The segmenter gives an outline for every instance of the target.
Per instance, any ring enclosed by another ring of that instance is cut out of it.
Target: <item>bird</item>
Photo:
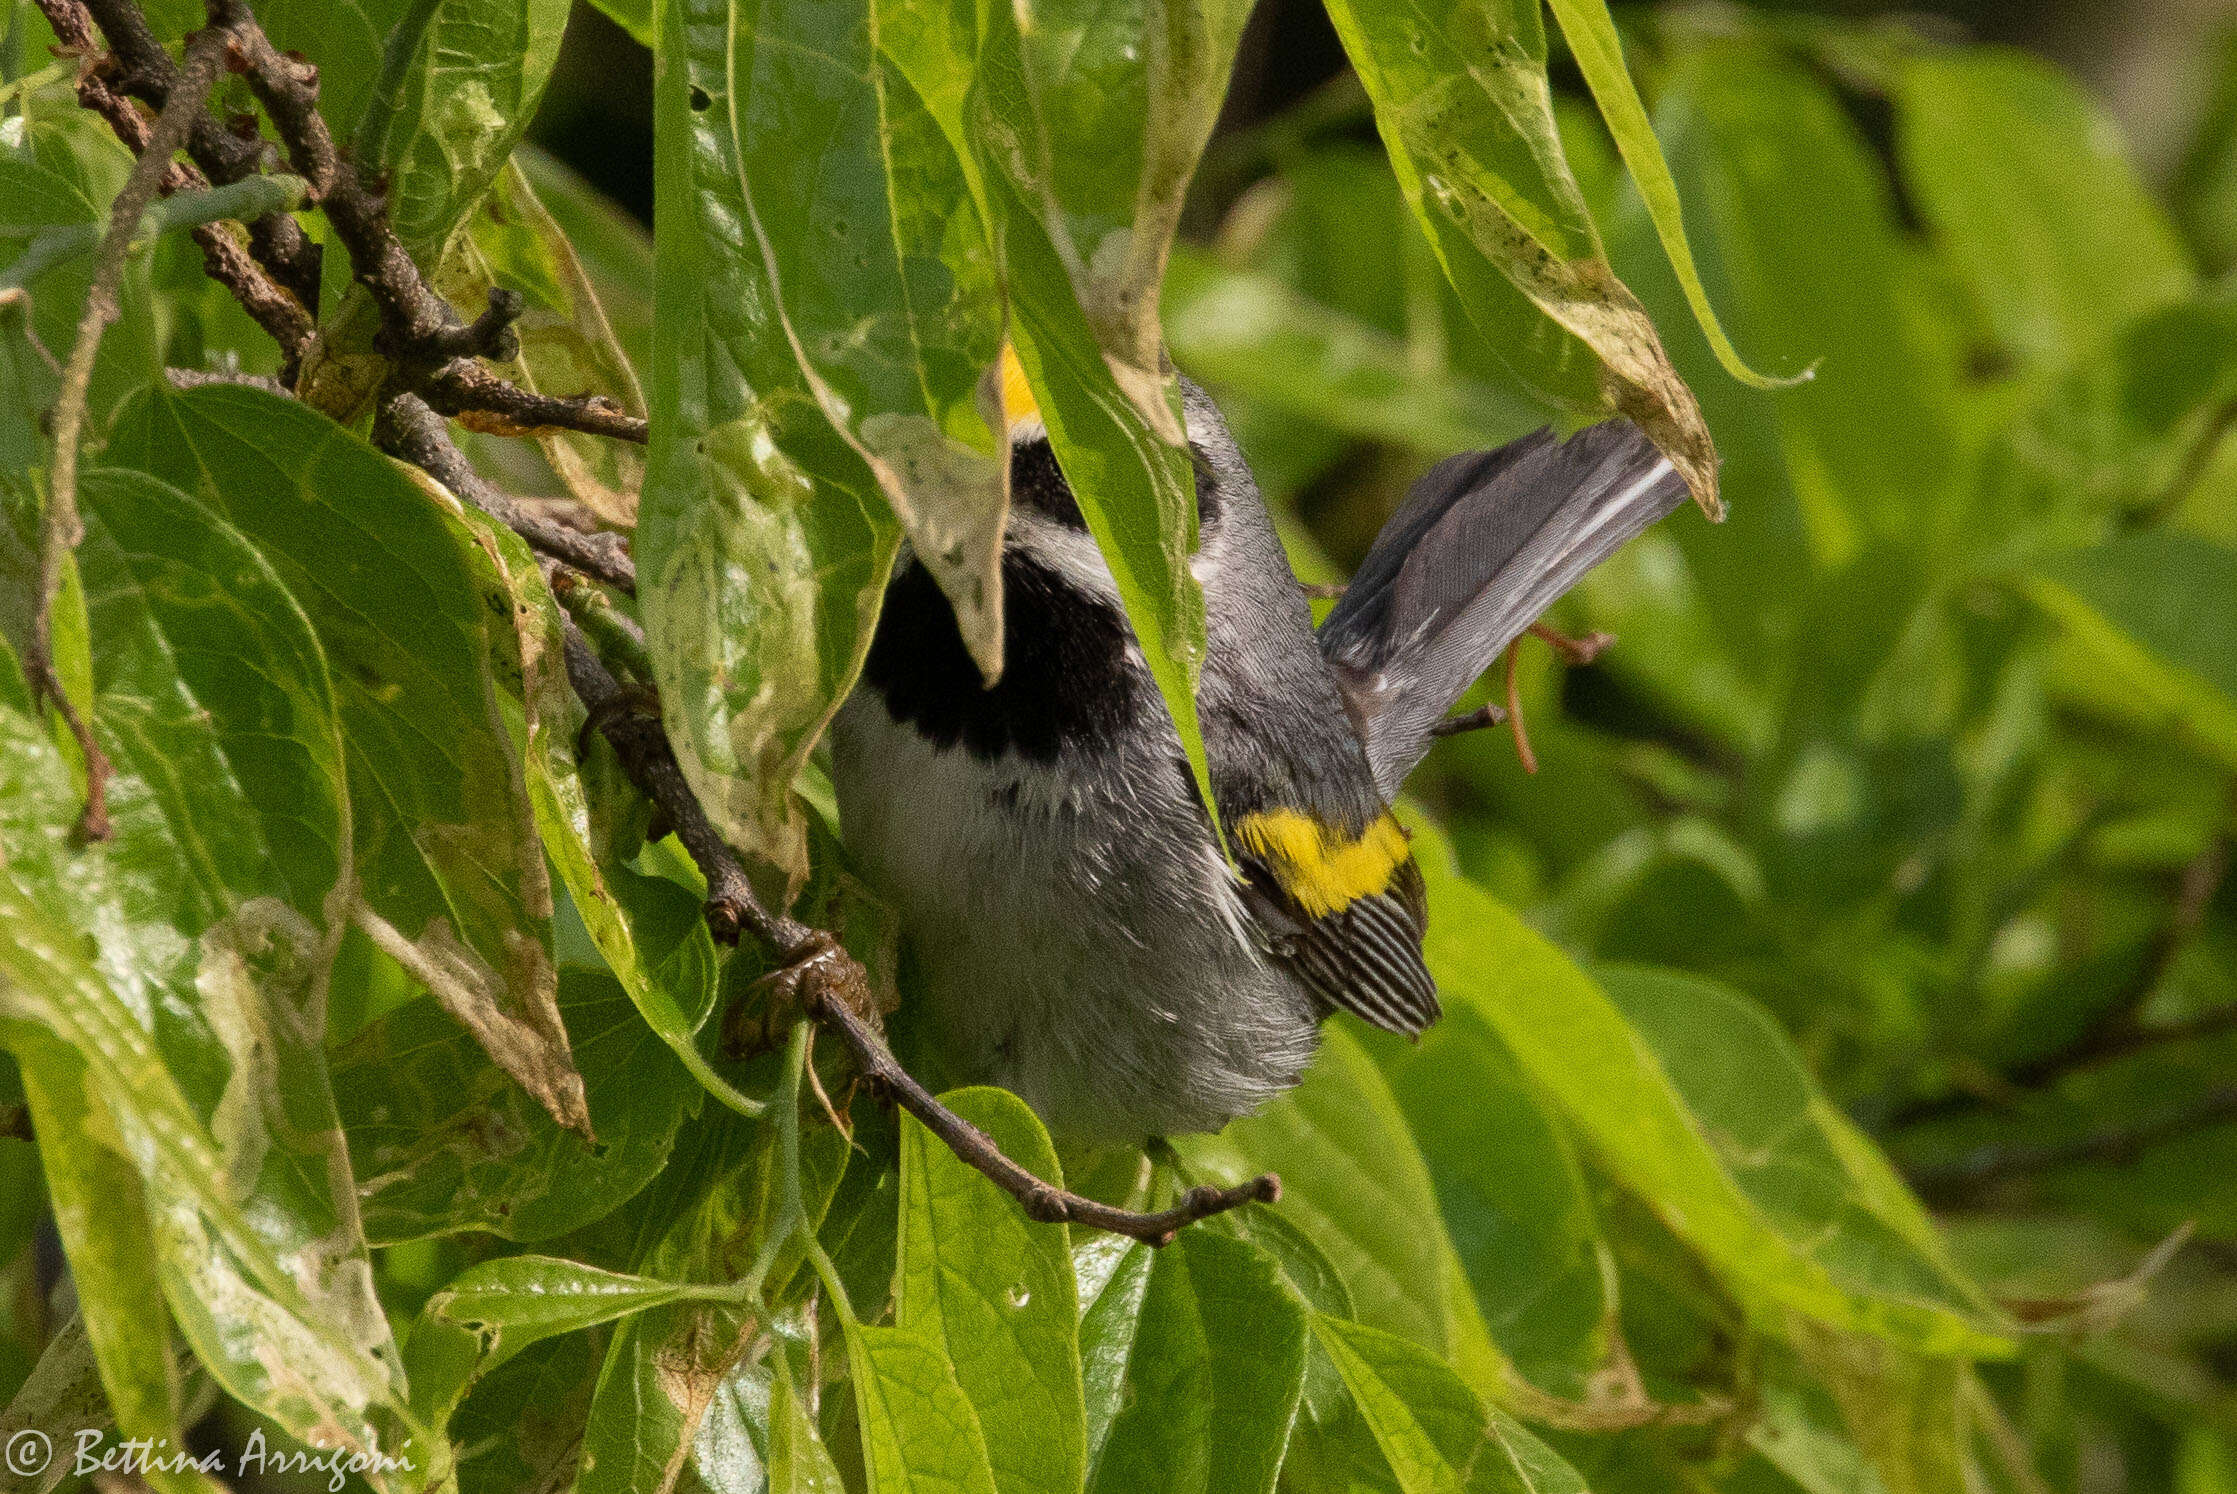
[[[1322,1019],[1343,1010],[1387,1031],[1418,1038],[1441,1014],[1424,956],[1425,880],[1391,806],[1456,703],[1501,652],[1587,571],[1684,499],[1686,485],[1640,429],[1618,416],[1562,438],[1546,428],[1496,449],[1451,456],[1421,478],[1378,534],[1341,599],[1317,628],[1248,464],[1210,395],[1178,376],[1198,510],[1198,548],[1190,563],[1205,596],[1206,640],[1196,701],[1224,848],[1104,559],[1065,477],[1014,350],[997,365],[1009,448],[1011,508],[1000,557],[1005,652],[998,678],[984,681],[934,575],[904,552],[896,564],[858,682],[831,724],[831,766],[843,844],[860,874],[899,916],[915,1024],[940,1079],[1001,1086],[1025,1100],[1059,1141],[1130,1144],[1221,1128],[1295,1086],[1317,1049]]]

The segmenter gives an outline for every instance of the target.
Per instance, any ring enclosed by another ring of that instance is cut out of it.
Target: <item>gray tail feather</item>
[[[1642,433],[1627,420],[1615,419],[1586,429],[1564,442],[1545,429],[1496,450],[1451,457],[1426,474],[1382,530],[1343,598],[1318,631],[1324,655],[1334,664],[1383,795],[1391,798],[1433,741],[1433,728],[1507,645],[1601,560],[1684,500],[1685,483]]]

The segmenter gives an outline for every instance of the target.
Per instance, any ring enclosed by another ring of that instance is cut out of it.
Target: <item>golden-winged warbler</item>
[[[920,1024],[948,1078],[1002,1085],[1026,1099],[1060,1138],[1122,1142],[1216,1128],[1294,1085],[1316,1048],[1319,1020],[1340,1007],[1386,1030],[1416,1036],[1440,1015],[1423,952],[1424,881],[1389,806],[1452,706],[1504,649],[1594,565],[1682,500],[1684,484],[1636,427],[1618,418],[1559,441],[1550,431],[1444,461],[1423,477],[1379,534],[1346,594],[1317,630],[1244,459],[1209,396],[1183,378],[1183,407],[1195,477],[1208,637],[1197,701],[1213,789],[1240,876],[1221,853],[1174,728],[1015,361],[1004,355],[1013,502],[1001,560],[1006,654],[999,681],[986,687],[933,576],[904,556],[891,582],[860,685],[833,723],[833,768],[845,842],[902,919]]]

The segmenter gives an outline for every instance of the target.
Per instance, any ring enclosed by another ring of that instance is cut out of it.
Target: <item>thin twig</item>
[[[2138,1017],[2201,926],[2231,867],[2231,834],[2223,830],[2183,867],[2170,913],[2155,932],[2133,978],[2090,1026],[2060,1047],[1993,1075],[1977,1092],[1963,1089],[1910,1103],[1895,1110],[1885,1122],[1891,1130],[1918,1124],[1988,1103],[2007,1104],[2019,1096],[2047,1088],[2069,1075],[2091,1069],[2136,1052],[2213,1035],[2237,1028],[2237,1003],[2214,1008],[2180,1022],[2145,1026]]]
[[[1505,723],[1508,718],[1506,709],[1488,702],[1471,711],[1442,719],[1431,728],[1432,735],[1440,738],[1461,734]]]
[[[1950,1164],[1907,1169],[1907,1176],[1924,1201],[1939,1208],[1970,1204],[1982,1190],[2003,1182],[2077,1164],[2125,1165],[2154,1145],[2237,1119],[2237,1088],[2225,1087],[2212,1092],[2199,1102],[2149,1124],[2042,1146],[1986,1146]]]
[[[1182,1227],[1251,1202],[1273,1203],[1280,1197],[1279,1180],[1267,1173],[1232,1188],[1201,1186],[1189,1189],[1173,1207],[1149,1214],[1113,1207],[1051,1185],[1009,1159],[985,1133],[946,1108],[907,1072],[854,1012],[827,992],[810,991],[808,1014],[841,1036],[867,1080],[884,1091],[935,1134],[957,1156],[1016,1198],[1029,1218],[1046,1223],[1070,1223],[1111,1231],[1157,1247],[1170,1243]]]
[[[106,839],[110,832],[104,797],[110,766],[87,722],[61,689],[53,655],[52,610],[61,585],[65,560],[83,537],[76,495],[79,441],[82,434],[92,373],[103,334],[119,313],[119,292],[129,251],[165,172],[214,85],[225,36],[212,28],[191,37],[168,104],[149,131],[148,143],[111,207],[109,222],[96,251],[95,266],[54,412],[55,450],[41,532],[38,593],[32,628],[31,682],[35,695],[56,701],[84,757],[88,790],[77,833],[86,840]]]
[[[205,273],[231,291],[247,312],[281,347],[284,373],[290,377],[314,331],[312,309],[316,308],[317,248],[286,213],[271,213],[250,224],[247,235],[252,248],[245,248],[232,231],[217,223],[197,226],[191,235],[203,250]],[[80,0],[36,0],[65,50],[82,58],[77,94],[82,105],[107,120],[118,138],[137,155],[146,151],[149,123],[123,94],[111,87],[96,46],[92,18]],[[144,36],[147,52],[165,79],[160,99],[167,102],[175,69],[129,5],[112,18],[135,52]],[[261,242],[275,263],[292,272],[307,264],[311,283],[308,303],[286,290],[251,252]],[[193,166],[173,161],[166,168],[160,190],[166,193],[205,186],[209,179]],[[214,136],[212,152],[205,152],[222,183],[244,179],[261,157],[261,147],[254,147],[246,167],[236,172],[217,155]],[[187,139],[190,155],[205,136],[198,123]],[[136,78],[149,78],[149,65],[129,69]]]
[[[478,475],[452,441],[443,421],[416,394],[398,394],[382,405],[375,429],[375,444],[434,476],[456,495],[520,534],[533,548],[632,595],[636,579],[626,540],[615,532],[586,533],[533,513],[517,500],[497,490]]]
[[[499,435],[532,435],[549,429],[566,429],[643,445],[649,440],[648,422],[625,411],[604,396],[595,394],[561,397],[524,390],[469,361],[452,363],[429,377],[422,391],[430,406],[445,414],[463,417],[470,428]]]
[[[629,691],[606,668],[572,619],[562,618],[566,663],[574,690],[614,750],[626,774],[667,819],[707,882],[706,918],[712,932],[725,943],[735,943],[743,930],[788,962],[813,951],[815,933],[789,917],[763,909],[740,862],[706,814],[684,776],[659,720],[634,709]]]

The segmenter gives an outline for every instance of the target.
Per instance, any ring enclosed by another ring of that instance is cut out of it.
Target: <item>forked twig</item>
[[[1200,1186],[1188,1190],[1171,1209],[1147,1213],[1116,1208],[1051,1185],[1008,1158],[988,1135],[946,1108],[907,1072],[853,1011],[827,991],[808,992],[808,1014],[842,1037],[867,1081],[884,1091],[935,1134],[957,1156],[1016,1198],[1029,1218],[1046,1223],[1073,1223],[1121,1234],[1153,1246],[1169,1244],[1184,1226],[1252,1202],[1273,1203],[1280,1197],[1279,1179],[1266,1173],[1231,1188]]]
[[[83,536],[77,501],[78,448],[85,421],[91,377],[103,334],[119,313],[119,293],[129,253],[141,222],[214,84],[226,36],[212,27],[191,36],[168,103],[149,130],[145,148],[111,206],[109,221],[96,249],[95,267],[53,412],[54,456],[42,521],[29,676],[35,697],[55,702],[84,756],[87,790],[76,833],[84,840],[106,839],[110,833],[105,794],[111,767],[86,720],[61,687],[53,654],[52,610],[61,586],[65,561]]]

